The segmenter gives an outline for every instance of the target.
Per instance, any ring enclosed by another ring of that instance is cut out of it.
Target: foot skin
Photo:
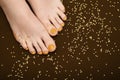
[[[34,15],[25,1],[26,0],[0,0],[1,6],[6,15],[7,18],[9,22],[14,35],[17,41],[21,44],[24,49],[28,50],[33,54],[37,53],[36,52],[40,54],[48,54],[48,52],[53,52],[56,48],[56,46],[54,40],[51,38],[46,30],[40,22]]]
[[[58,31],[61,31],[63,29],[64,23],[63,21],[67,19],[67,18],[64,12],[65,12],[65,9],[61,1],[59,0],[28,0],[28,1],[30,4],[34,12],[39,19],[45,27],[50,35],[53,36],[57,35]]]

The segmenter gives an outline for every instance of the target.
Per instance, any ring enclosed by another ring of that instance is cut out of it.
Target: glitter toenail
[[[55,46],[52,44],[48,46],[48,50],[51,52],[53,52],[55,50]]]

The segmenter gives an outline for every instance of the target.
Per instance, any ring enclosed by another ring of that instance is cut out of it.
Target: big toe
[[[50,52],[54,52],[56,49],[55,41],[48,35],[49,36],[44,36],[43,39],[44,43],[45,41],[46,46],[49,51]]]
[[[58,33],[58,31],[54,25],[50,23],[49,19],[44,19],[41,21],[47,30],[50,35],[52,36],[56,36]]]

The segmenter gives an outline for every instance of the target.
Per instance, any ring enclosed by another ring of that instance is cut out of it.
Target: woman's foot
[[[44,54],[48,54],[46,53],[51,52],[55,50],[56,48],[56,46],[54,40],[50,37],[48,33],[38,19],[34,15],[25,1],[26,0],[0,0],[1,6],[6,15],[7,18],[10,24],[14,35],[17,41],[21,44],[24,49],[28,50],[33,54],[35,54],[37,50],[37,53],[42,54],[42,53]]]
[[[67,18],[64,12],[65,12],[65,9],[61,1],[59,0],[28,0],[28,1],[30,4],[34,12],[39,19],[41,23],[42,22],[45,27],[50,35],[53,36],[57,35],[58,31],[61,31],[64,25],[63,19],[64,20],[68,19]]]

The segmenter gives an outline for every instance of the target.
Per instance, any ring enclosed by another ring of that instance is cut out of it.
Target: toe
[[[28,49],[25,39],[24,41],[24,38],[23,38],[19,35],[20,36],[16,35],[15,37],[16,39],[25,50],[29,50]]]
[[[33,45],[37,51],[38,54],[42,54],[42,51],[40,47],[36,41],[34,39],[33,41]]]
[[[38,43],[42,50],[43,55],[44,54],[48,54],[48,50],[45,45],[41,39],[37,39],[37,43]]]
[[[59,16],[56,16],[56,19],[59,24],[63,27],[65,25],[63,21],[61,20]]]
[[[50,35],[52,36],[56,36],[58,33],[57,28],[56,30],[56,26],[55,28],[50,22],[49,19],[45,19],[43,20],[42,21],[42,22]]]
[[[45,36],[44,35],[43,40],[47,47],[50,53],[51,52],[52,52],[56,50],[56,48],[55,41],[48,35],[49,36]]]
[[[67,17],[62,11],[58,10],[57,11],[58,14],[64,21],[67,20]]]
[[[63,12],[65,12],[65,8],[62,2],[60,1],[58,8]]]
[[[33,49],[33,45],[31,41],[27,39],[26,41],[28,46],[28,48],[31,54],[35,54],[36,52],[34,48]]]
[[[63,30],[62,29],[62,27],[53,16],[52,18],[51,16],[50,20],[57,29],[59,31]]]
[[[21,46],[26,50],[28,50],[28,48],[25,40],[23,38],[21,41]]]

